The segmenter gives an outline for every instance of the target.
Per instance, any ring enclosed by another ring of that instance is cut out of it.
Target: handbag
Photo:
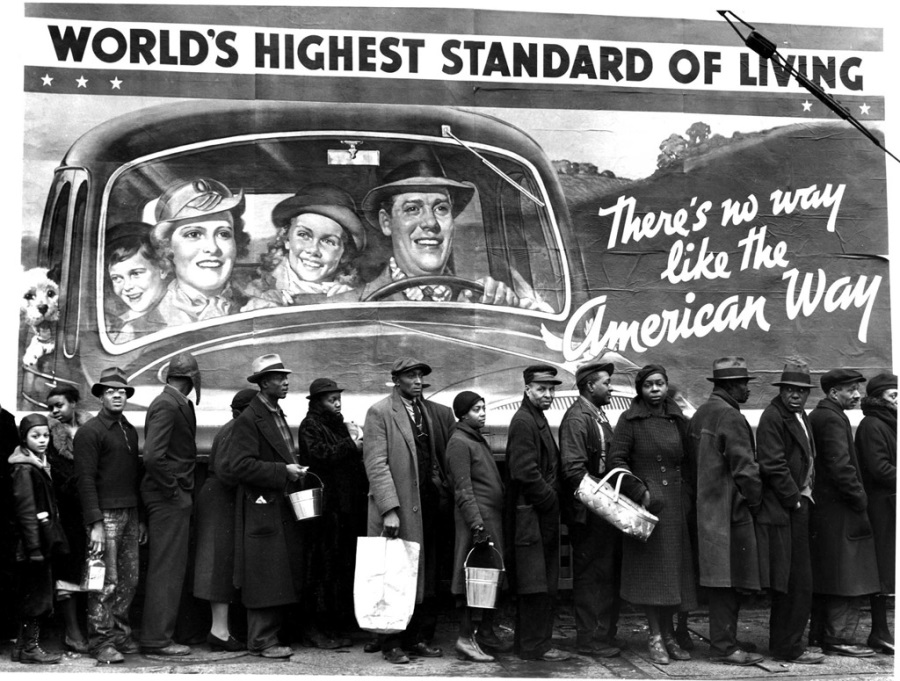
[[[607,472],[605,476],[599,480],[588,474],[584,476],[575,492],[575,497],[591,511],[605,520],[627,535],[634,537],[642,541],[647,541],[659,519],[641,506],[620,493],[622,477],[627,474],[640,480],[625,468],[614,468]],[[620,473],[614,489],[608,482],[614,473]]]
[[[354,610],[357,621],[361,629],[380,634],[392,634],[404,631],[409,623],[416,603],[420,547],[419,543],[396,538],[390,539],[383,537],[358,537],[354,580]]]

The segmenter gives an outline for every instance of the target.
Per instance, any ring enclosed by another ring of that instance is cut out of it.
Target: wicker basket
[[[630,475],[636,478],[631,472],[624,468],[613,468],[600,480],[586,474],[575,492],[575,497],[590,510],[626,534],[642,541],[647,541],[659,519],[625,496],[619,495],[623,475]],[[616,473],[620,473],[614,489],[607,481]]]

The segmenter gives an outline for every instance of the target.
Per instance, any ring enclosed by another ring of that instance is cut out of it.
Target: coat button
[[[661,455],[657,455],[656,460],[661,463],[662,459]]]
[[[418,512],[418,506],[413,506],[412,509],[413,513]]]
[[[664,486],[666,486],[668,485],[668,481],[664,479],[661,484]]]
[[[660,471],[662,472],[666,472],[666,468],[665,466],[661,466]]]

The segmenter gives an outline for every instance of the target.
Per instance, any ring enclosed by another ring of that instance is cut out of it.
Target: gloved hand
[[[490,534],[486,532],[484,526],[479,526],[472,529],[472,538],[474,544],[478,545],[490,542],[491,538]]]

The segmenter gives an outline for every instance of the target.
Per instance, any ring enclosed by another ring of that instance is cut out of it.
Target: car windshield
[[[533,166],[517,155],[452,139],[386,137],[382,134],[319,132],[232,140],[189,146],[130,163],[115,173],[107,189],[99,253],[103,326],[113,344],[137,342],[179,327],[233,316],[287,314],[296,306],[331,305],[419,304],[436,300],[455,305],[485,305],[478,287],[466,290],[465,283],[480,282],[494,296],[490,304],[536,314],[554,315],[564,308],[567,284],[559,233],[543,186]],[[426,275],[431,279],[400,284],[396,281]]]

